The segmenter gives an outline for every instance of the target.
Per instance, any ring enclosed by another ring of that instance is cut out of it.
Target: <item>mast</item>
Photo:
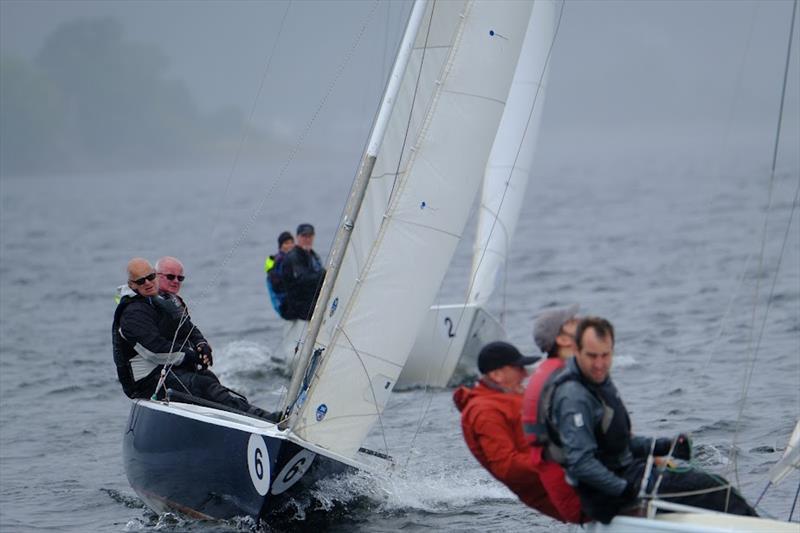
[[[366,192],[380,146],[386,131],[406,67],[408,63],[427,5],[427,0],[415,0],[400,46],[368,144],[352,186],[342,220],[336,234],[325,278],[307,331],[303,342],[299,360],[288,390],[284,410],[288,410],[295,405],[302,382],[307,370],[329,301]],[[288,417],[280,426],[285,428],[288,424]]]

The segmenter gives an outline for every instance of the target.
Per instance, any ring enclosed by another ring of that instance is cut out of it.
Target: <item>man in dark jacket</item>
[[[166,256],[159,259],[155,265],[159,295],[170,301],[185,314],[185,319],[191,321],[187,305],[179,293],[185,279],[184,272],[184,267],[181,261],[174,257]],[[208,360],[206,363],[209,367],[213,365],[212,348],[198,327],[193,326],[188,335],[188,341],[192,348]]]
[[[135,257],[128,264],[128,284],[135,296],[123,296],[115,312],[112,330],[113,353],[119,380],[126,395],[132,398],[163,398],[167,387],[230,407],[266,419],[273,419],[271,414],[250,404],[239,395],[233,393],[220,384],[215,374],[206,368],[212,363],[210,355],[197,350],[190,339],[194,326],[185,311],[172,301],[159,295],[156,273],[147,260]],[[159,383],[163,369],[169,369],[160,388]]]
[[[479,355],[478,366],[482,377],[474,388],[461,387],[454,392],[453,399],[461,414],[461,422],[464,439],[471,452],[482,466],[517,495],[522,502],[553,518],[564,521],[549,499],[531,459],[529,448],[522,431],[521,416],[523,382],[527,374],[525,366],[533,363],[539,358],[523,356],[514,346],[504,342],[492,342],[483,347]]]
[[[313,249],[313,243],[315,235],[314,228],[311,224],[304,223],[298,226],[296,235],[297,239],[296,245],[286,256],[282,264],[282,275],[283,287],[286,293],[282,317],[287,320],[310,320],[325,273],[318,255]]]
[[[685,434],[673,439],[653,439],[632,435],[628,413],[610,377],[610,371],[613,359],[614,333],[613,326],[603,318],[587,317],[579,322],[576,332],[577,353],[543,390],[539,403],[544,402],[553,446],[548,446],[549,457],[564,465],[570,483],[577,487],[584,513],[607,524],[621,509],[635,503],[639,495],[658,495],[660,499],[737,514],[756,516],[755,512],[726,480],[689,466],[677,470],[668,464],[654,467],[648,456],[665,456],[688,460],[691,456],[691,444]],[[689,495],[670,497],[671,493],[693,493]]]

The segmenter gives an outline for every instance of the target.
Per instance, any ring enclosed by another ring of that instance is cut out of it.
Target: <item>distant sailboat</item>
[[[484,308],[495,291],[498,279],[507,263],[534,160],[535,150],[544,103],[550,52],[553,43],[556,14],[555,0],[535,1],[506,106],[485,171],[466,302],[433,306],[428,311],[408,360],[398,380],[398,387],[423,386],[445,387],[459,383],[476,372],[478,351],[487,342],[506,339],[505,328]]]
[[[533,5],[516,1],[462,1],[430,2],[418,0],[412,9],[403,39],[332,249],[328,273],[301,347],[298,363],[284,406],[284,418],[278,425],[226,410],[208,402],[187,402],[185,397],[166,402],[142,400],[133,403],[123,443],[125,469],[131,485],[148,506],[157,511],[176,510],[200,518],[225,518],[240,515],[264,517],[310,487],[319,478],[351,468],[363,468],[362,442],[381,415],[409,354],[416,333],[440,285],[464,228],[501,118]]]

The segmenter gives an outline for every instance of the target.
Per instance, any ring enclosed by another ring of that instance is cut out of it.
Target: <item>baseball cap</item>
[[[307,223],[303,223],[298,225],[296,233],[298,235],[314,235],[315,231],[313,225]]]
[[[534,322],[533,335],[534,341],[541,351],[546,353],[552,348],[561,329],[566,322],[575,318],[579,309],[579,304],[573,304],[567,307],[556,308],[547,310],[541,312],[535,317]]]
[[[537,356],[523,356],[516,347],[506,342],[501,341],[497,341],[485,345],[481,350],[478,357],[478,368],[481,374],[485,374],[493,370],[507,366],[516,366],[521,367],[535,363],[541,358]]]

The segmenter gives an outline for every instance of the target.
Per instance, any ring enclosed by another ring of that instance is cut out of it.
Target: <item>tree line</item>
[[[64,173],[84,171],[135,169],[176,164],[189,158],[208,158],[228,152],[242,134],[245,122],[240,110],[228,109],[209,115],[199,111],[185,83],[167,78],[168,60],[158,47],[124,40],[122,23],[112,18],[76,20],[62,24],[49,35],[33,61],[7,56],[0,57],[0,175],[21,175],[47,172]]]

